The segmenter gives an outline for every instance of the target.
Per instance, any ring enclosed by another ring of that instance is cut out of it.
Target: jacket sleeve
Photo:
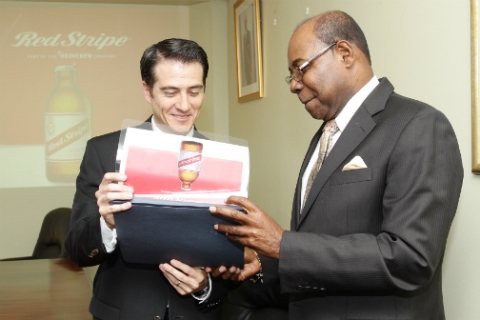
[[[80,167],[80,172],[76,181],[76,191],[72,208],[72,214],[69,233],[66,240],[66,245],[70,258],[78,265],[83,267],[97,265],[104,261],[108,255],[104,247],[101,234],[100,219],[99,209],[95,195],[106,171],[99,156],[98,151],[99,147],[95,140],[90,140],[87,145],[84,157]],[[111,165],[114,170],[114,161]]]

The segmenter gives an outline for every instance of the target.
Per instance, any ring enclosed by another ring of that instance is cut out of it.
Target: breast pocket
[[[372,180],[372,168],[363,168],[365,169],[360,169],[341,172],[332,176],[330,180],[330,186],[340,185],[370,181]]]

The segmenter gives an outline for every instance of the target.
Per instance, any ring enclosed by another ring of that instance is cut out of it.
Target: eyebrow
[[[179,88],[174,86],[166,86],[158,88],[162,91],[169,90],[179,90]],[[203,89],[204,87],[203,85],[199,84],[200,85],[196,85],[186,88],[189,89]]]
[[[297,66],[298,68],[298,66],[301,61],[306,61],[306,60],[302,58],[298,58],[294,60],[291,65],[296,68]],[[288,70],[291,71],[292,71],[292,68],[289,66]]]

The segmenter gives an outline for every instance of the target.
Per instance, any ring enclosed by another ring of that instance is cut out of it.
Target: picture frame
[[[237,89],[239,102],[243,102],[263,97],[263,79],[262,52],[260,8],[260,0],[238,0],[234,5],[235,42],[236,48]]]
[[[472,172],[476,174],[480,174],[480,113],[479,104],[480,100],[479,91],[479,55],[479,36],[478,23],[479,21],[478,0],[471,0],[471,80],[472,120]]]

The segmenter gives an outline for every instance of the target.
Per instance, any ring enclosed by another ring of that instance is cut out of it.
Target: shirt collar
[[[347,103],[340,113],[335,119],[338,127],[342,133],[355,113],[364,101],[368,96],[375,88],[379,83],[378,78],[374,75],[372,79],[359,90]]]
[[[153,114],[151,117],[152,130],[155,132],[159,132],[163,133],[163,131],[156,125],[155,120]],[[192,126],[191,130],[186,134],[184,135],[187,136],[192,137],[194,132],[194,127]]]

